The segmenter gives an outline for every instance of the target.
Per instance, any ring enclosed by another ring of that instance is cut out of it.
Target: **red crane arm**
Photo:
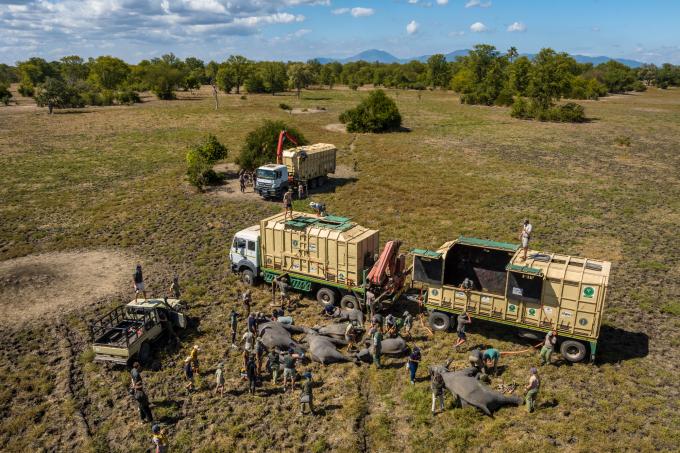
[[[285,139],[289,140],[296,145],[298,145],[297,141],[290,135],[284,129],[279,134],[276,157],[277,155],[277,164],[282,164],[282,158],[283,144]]]

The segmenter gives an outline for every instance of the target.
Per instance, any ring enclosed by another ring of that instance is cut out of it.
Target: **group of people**
[[[241,192],[244,194],[248,185],[252,185],[253,188],[256,187],[257,175],[255,171],[251,172],[241,169],[238,174],[238,178]]]

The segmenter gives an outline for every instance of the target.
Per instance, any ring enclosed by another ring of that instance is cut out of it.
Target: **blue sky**
[[[74,54],[86,57],[108,54],[133,62],[171,52],[181,57],[192,56],[220,61],[232,54],[242,54],[253,59],[304,60],[315,57],[346,57],[371,48],[384,50],[402,58],[469,48],[478,43],[490,43],[504,50],[511,46],[529,54],[545,47],[577,54],[629,58],[647,62],[680,64],[680,1],[584,0],[393,0],[369,1],[315,0],[0,0],[0,62],[11,63],[33,56],[55,59]]]

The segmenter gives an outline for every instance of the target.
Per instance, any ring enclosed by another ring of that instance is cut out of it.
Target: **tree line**
[[[449,63],[443,54],[432,55],[426,62],[414,61],[402,64],[386,64],[361,61],[342,64],[338,62],[323,64],[316,60],[301,62],[252,61],[241,55],[233,55],[223,62],[207,62],[191,56],[183,60],[170,53],[160,57],[131,64],[112,56],[84,59],[78,56],[68,56],[52,62],[36,57],[18,62],[16,66],[0,65],[0,101],[8,103],[11,97],[8,87],[9,83],[19,83],[19,92],[24,96],[33,96],[38,104],[53,108],[81,107],[85,105],[131,104],[139,101],[139,92],[150,91],[160,99],[174,99],[178,90],[190,91],[210,83],[216,91],[240,94],[242,89],[250,93],[277,93],[292,89],[299,95],[301,90],[310,86],[324,86],[330,88],[337,84],[347,85],[353,90],[365,85],[399,89],[451,89],[461,94],[461,102],[471,104],[515,106],[514,113],[530,110],[534,112],[548,111],[558,99],[596,99],[609,93],[645,90],[648,85],[663,88],[680,85],[680,66],[665,64],[661,66],[647,65],[634,69],[613,60],[597,65],[579,63],[567,54],[543,48],[534,58],[519,55],[514,47],[503,53],[491,45],[476,45],[469,54]]]

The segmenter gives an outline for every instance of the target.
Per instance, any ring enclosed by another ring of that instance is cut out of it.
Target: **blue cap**
[[[536,367],[532,367],[530,370],[530,373],[533,374],[537,374],[538,371]]]

